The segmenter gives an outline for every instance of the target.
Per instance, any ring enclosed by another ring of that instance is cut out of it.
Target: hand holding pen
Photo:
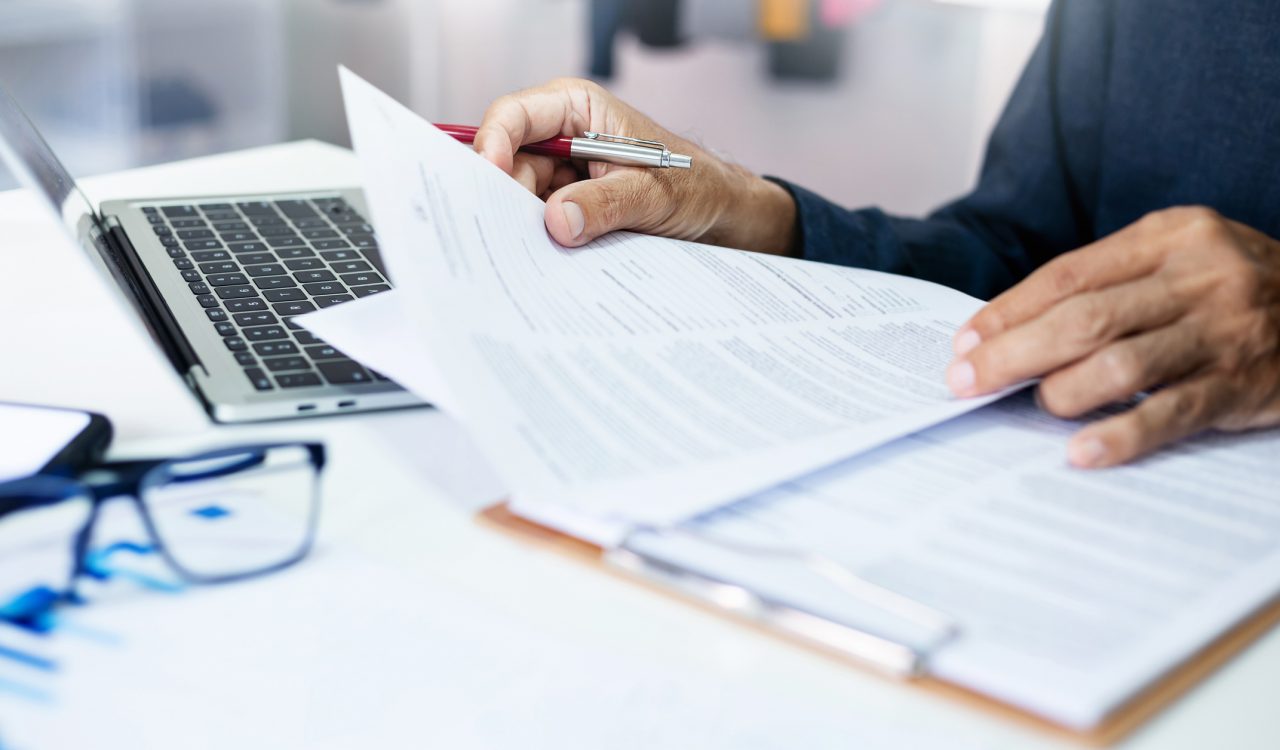
[[[790,251],[796,210],[790,196],[779,186],[717,158],[659,126],[591,81],[562,78],[545,86],[502,97],[493,103],[475,132],[454,132],[454,137],[473,139],[475,150],[547,202],[545,222],[551,236],[564,246],[577,247],[609,232],[621,229],[780,254]],[[585,137],[587,132],[626,135],[624,142]],[[626,165],[596,160],[606,156],[616,162],[631,158]]]

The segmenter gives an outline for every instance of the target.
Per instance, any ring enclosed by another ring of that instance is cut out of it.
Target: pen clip
[[[666,153],[668,150],[664,143],[656,141],[640,139],[623,136],[613,135],[592,131],[584,131],[583,137],[590,140],[616,142],[656,149]]]

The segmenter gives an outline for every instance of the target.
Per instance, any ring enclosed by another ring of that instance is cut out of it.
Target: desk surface
[[[649,677],[623,700],[592,689],[592,681],[626,682],[628,674],[602,660],[598,677],[579,668],[575,683],[556,685],[558,670],[544,675],[546,690],[525,691],[522,706],[490,706],[450,732],[457,746],[484,746],[567,747],[587,743],[566,718],[565,700],[598,725],[617,728],[608,746],[677,747],[696,737],[698,746],[743,747],[745,738],[707,727],[757,726],[762,706],[776,705],[781,715],[750,737],[758,747],[787,747],[789,738],[826,738],[822,745],[842,746],[851,728],[910,733],[892,746],[956,746],[1012,749],[1074,747],[1078,745],[824,658],[510,538],[474,522],[473,511],[501,494],[501,483],[449,418],[426,409],[258,426],[215,427],[122,310],[113,306],[91,270],[26,194],[0,193],[0,235],[5,267],[0,313],[0,399],[83,407],[106,413],[117,424],[116,457],[173,453],[224,443],[290,437],[321,437],[331,448],[322,544],[357,551],[402,570],[425,600],[440,592],[467,599],[501,626],[536,631],[567,647],[626,658],[625,664],[644,664],[677,681],[694,674],[707,686],[695,697],[655,699]],[[1280,669],[1280,633],[1271,633],[1128,740],[1125,748],[1280,748],[1280,712],[1272,705]],[[109,198],[330,188],[358,182],[352,154],[317,142],[299,142],[87,179],[83,184],[95,203]],[[388,732],[374,713],[365,712],[347,728],[351,747]],[[463,686],[476,683],[446,664],[421,679]],[[500,662],[482,668],[526,681],[528,665]],[[268,692],[244,710],[275,711]],[[483,708],[492,695],[480,690],[461,699]],[[462,637],[455,646],[484,653],[485,645]],[[337,675],[357,683],[377,678],[376,674]],[[305,711],[284,720],[306,722]],[[136,648],[174,646],[151,641]]]

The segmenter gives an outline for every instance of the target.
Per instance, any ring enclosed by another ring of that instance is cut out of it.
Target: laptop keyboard
[[[385,277],[372,226],[340,197],[290,200],[143,207],[148,221],[214,328],[252,386],[259,391],[387,381],[385,377],[362,366],[293,323],[292,317],[391,289]]]

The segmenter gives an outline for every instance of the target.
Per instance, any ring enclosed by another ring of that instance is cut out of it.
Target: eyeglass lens
[[[204,577],[239,575],[276,566],[296,558],[304,551],[310,537],[316,498],[316,473],[305,446],[281,446],[203,458],[167,462],[153,470],[143,482],[139,494],[160,541],[174,561],[188,573]]]

